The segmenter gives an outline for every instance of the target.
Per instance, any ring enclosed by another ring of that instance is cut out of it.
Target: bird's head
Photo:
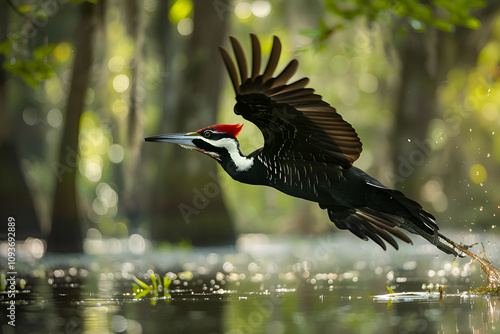
[[[239,145],[236,137],[241,130],[243,125],[239,124],[229,125],[231,124],[221,124],[205,127],[195,132],[168,134],[146,137],[144,141],[173,143],[179,145],[184,148],[197,150],[212,157],[221,162],[224,155],[231,155],[234,153],[239,152]]]

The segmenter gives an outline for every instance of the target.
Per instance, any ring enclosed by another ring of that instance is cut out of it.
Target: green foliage
[[[51,78],[55,72],[53,67],[45,61],[54,51],[57,45],[53,44],[43,45],[36,48],[29,56],[25,56],[24,50],[18,50],[19,48],[18,41],[22,38],[19,36],[15,36],[0,42],[0,53],[11,57],[5,61],[2,66],[5,70],[16,76],[20,77],[29,85],[33,87],[38,87],[41,80],[42,81]]]
[[[43,45],[36,48],[33,53],[34,58],[38,60],[42,60],[47,57],[54,52],[55,47],[56,49],[56,44],[50,44],[46,45]]]
[[[3,68],[8,71],[14,75],[21,77],[26,83],[33,87],[38,87],[41,80],[42,81],[51,78],[55,72],[53,68],[41,59],[37,59],[33,60],[29,59],[25,60],[20,58],[13,58],[9,61],[4,61]]]
[[[485,6],[485,0],[433,0],[424,2],[417,0],[350,0],[346,1],[330,0],[325,0],[327,11],[347,21],[353,20],[358,17],[365,17],[370,21],[375,20],[382,16],[390,14],[400,17],[406,18],[410,26],[417,31],[424,31],[429,25],[444,31],[451,32],[455,31],[457,25],[472,29],[476,29],[480,27],[480,21],[469,14],[469,10],[476,8],[480,8]],[[319,41],[325,38],[325,32],[329,32],[320,24],[320,28],[318,32]],[[330,32],[342,27],[341,23],[329,29]],[[310,36],[311,32],[304,32]]]
[[[88,2],[93,4],[97,4],[99,0],[70,0],[71,3],[79,3]]]

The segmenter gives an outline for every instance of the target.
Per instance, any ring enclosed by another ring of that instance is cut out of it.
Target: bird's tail
[[[393,214],[384,213],[385,216],[392,218],[392,220],[398,222],[398,227],[406,230],[414,234],[420,235],[443,252],[456,256],[463,257],[466,255],[460,249],[456,247],[457,243],[461,247],[466,250],[472,246],[454,242],[439,232],[439,228],[435,222],[435,217],[431,214],[423,209],[420,204],[408,198],[400,191],[383,188],[378,188],[385,196],[389,195],[392,200],[398,202],[401,206],[398,208],[392,205]],[[380,202],[383,198],[382,196],[379,200]],[[378,203],[381,206],[383,202]]]

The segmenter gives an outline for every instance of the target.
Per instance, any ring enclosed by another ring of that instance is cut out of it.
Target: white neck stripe
[[[242,156],[238,148],[235,140],[230,138],[222,138],[224,139],[217,140],[203,139],[208,142],[215,147],[219,147],[226,148],[230,156],[236,167],[236,170],[240,172],[249,170],[253,166],[254,158],[249,158],[245,156]]]

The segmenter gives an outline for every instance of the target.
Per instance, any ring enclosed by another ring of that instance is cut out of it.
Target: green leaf
[[[317,29],[312,28],[310,29],[299,29],[299,34],[314,39],[319,39],[321,35],[321,31]]]
[[[88,2],[93,4],[97,4],[98,2],[98,0],[70,0],[71,3],[79,3]]]
[[[24,6],[17,7],[17,12],[23,14],[31,11],[32,9],[33,11],[33,6],[31,5],[22,5]]]
[[[430,23],[430,24],[443,31],[450,32],[454,32],[455,30],[455,26],[449,22],[439,19],[433,19]]]
[[[148,285],[142,281],[137,278],[138,277],[133,276],[133,280],[142,288],[149,291],[150,289],[149,285]]]
[[[51,78],[55,73],[54,69],[52,67],[45,63],[40,61],[41,62],[37,62],[37,67],[34,72],[35,78],[38,80],[45,80]]]
[[[44,10],[40,9],[39,9],[34,12],[36,13],[34,13],[37,18],[40,18],[45,19],[49,17],[49,16]]]
[[[20,77],[30,86],[34,88],[39,87],[39,81],[38,81],[30,75],[26,73],[22,72],[24,73],[20,73]]]
[[[481,22],[477,19],[473,17],[469,17],[469,18],[462,22],[462,24],[466,27],[470,29],[479,29],[481,26]]]
[[[34,50],[33,55],[35,58],[36,59],[41,60],[46,57],[53,53],[57,45],[55,44],[50,44],[46,45],[43,45],[38,47]]]
[[[39,81],[34,78],[32,74],[32,69],[34,61],[26,62],[20,59],[15,59],[14,63],[7,61],[3,63],[3,68],[13,74],[13,75],[21,77],[27,84],[33,87],[39,87]]]
[[[0,43],[0,54],[9,55],[11,54],[11,50],[10,46],[11,44],[11,40],[9,39],[7,39]]]

